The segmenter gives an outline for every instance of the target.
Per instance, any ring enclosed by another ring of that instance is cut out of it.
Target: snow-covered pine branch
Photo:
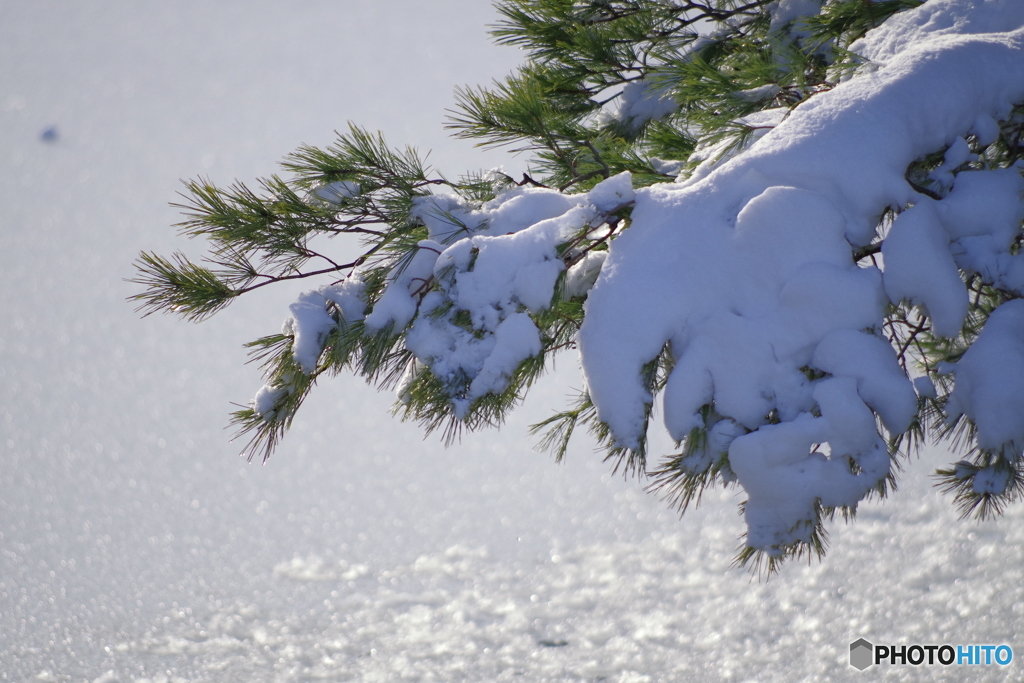
[[[661,400],[665,427],[682,449],[655,468],[654,486],[683,509],[716,483],[743,487],[748,531],[740,560],[773,569],[782,558],[825,548],[824,520],[837,511],[850,516],[864,497],[889,491],[899,449],[930,434],[965,438],[968,459],[940,473],[964,510],[988,515],[1024,491],[1024,255],[1020,254],[1024,208],[1024,4],[999,0],[691,2],[517,0],[500,3],[499,40],[527,48],[531,61],[492,90],[462,90],[451,124],[457,135],[531,151],[536,166],[519,182],[495,170],[452,181],[423,166],[413,151],[391,152],[380,139],[355,128],[327,151],[304,148],[284,164],[294,179],[265,181],[263,193],[193,184],[187,233],[211,238],[214,268],[146,255],[140,263],[143,305],[201,318],[253,287],[328,272],[331,281],[298,297],[281,332],[253,343],[267,370],[267,384],[234,419],[251,438],[249,453],[270,454],[318,376],[347,368],[399,393],[399,412],[451,437],[461,428],[498,424],[558,352],[578,345],[587,387],[576,406],[545,421],[559,456],[577,426],[587,426],[611,458],[631,471],[648,472],[646,444],[654,402]],[[356,233],[364,240],[363,256],[339,265],[308,246],[314,236]]]

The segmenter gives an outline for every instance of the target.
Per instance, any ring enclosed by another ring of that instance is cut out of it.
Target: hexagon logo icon
[[[873,645],[864,638],[861,638],[850,644],[850,665],[862,671],[873,664]]]

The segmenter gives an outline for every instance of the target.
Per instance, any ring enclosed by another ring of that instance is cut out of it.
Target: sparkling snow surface
[[[161,316],[140,321],[124,299],[135,291],[130,264],[142,248],[165,253],[182,246],[171,230],[178,179],[203,175],[222,183],[266,173],[299,143],[326,144],[347,119],[382,129],[394,145],[415,143],[448,173],[505,163],[512,175],[523,162],[445,139],[440,123],[453,85],[486,83],[515,66],[516,52],[490,46],[483,25],[495,17],[485,2],[306,2],[128,3],[1,3],[0,10],[0,279],[4,299],[0,346],[0,681],[614,681],[1009,680],[1020,667],[874,668],[862,674],[847,666],[848,643],[862,636],[875,643],[1008,643],[1024,657],[1024,508],[988,524],[958,523],[949,502],[929,487],[928,472],[956,457],[932,450],[913,463],[898,496],[887,505],[864,504],[855,525],[834,524],[831,551],[823,564],[791,565],[766,585],[729,566],[743,528],[734,490],[712,495],[682,522],[636,482],[613,477],[582,443],[561,467],[532,451],[525,429],[580,384],[570,361],[502,431],[472,435],[448,450],[388,416],[391,400],[348,378],[324,383],[310,398],[281,450],[263,467],[238,460],[223,428],[231,401],[245,401],[261,382],[240,344],[277,329],[301,288],[240,302],[198,327]]]

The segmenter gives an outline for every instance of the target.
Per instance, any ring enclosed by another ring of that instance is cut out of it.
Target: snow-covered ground
[[[254,298],[197,327],[159,316],[140,321],[124,298],[135,292],[130,264],[142,248],[165,253],[182,246],[171,230],[178,179],[203,174],[219,182],[265,174],[299,143],[327,144],[347,119],[383,130],[393,144],[415,143],[447,171],[523,162],[446,139],[440,125],[453,85],[485,82],[515,66],[516,52],[491,46],[483,28],[494,12],[482,1],[302,2],[30,3],[0,2],[0,424],[0,681],[143,681],[469,680],[589,681],[1010,680],[1021,666],[849,668],[848,644],[860,636],[877,643],[1007,643],[1024,655],[1024,509],[983,525],[960,521],[926,476],[953,456],[932,450],[913,463],[898,496],[887,505],[865,504],[855,525],[833,525],[832,549],[823,564],[791,565],[766,585],[729,566],[743,528],[731,490],[712,497],[681,521],[637,482],[617,479],[581,444],[561,467],[533,451],[525,430],[579,382],[570,361],[502,431],[471,435],[449,450],[389,416],[390,400],[348,377],[322,385],[308,401],[283,447],[264,467],[239,460],[224,428],[231,401],[245,401],[261,382],[240,344],[277,328],[296,290]]]

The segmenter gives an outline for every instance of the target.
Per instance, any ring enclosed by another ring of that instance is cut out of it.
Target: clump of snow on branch
[[[416,358],[399,384],[401,392],[424,367],[443,383],[458,417],[464,417],[476,398],[502,392],[519,364],[542,351],[540,332],[530,316],[549,307],[565,265],[556,250],[583,230],[600,229],[609,214],[633,201],[634,194],[628,172],[600,182],[587,193],[568,195],[542,188],[515,188],[476,209],[453,195],[433,195],[418,199],[413,215],[427,226],[431,239],[420,241],[411,256],[392,268],[385,288],[368,315],[358,274],[341,284],[305,293],[292,305],[282,333],[293,337],[292,353],[297,365],[306,375],[314,371],[328,334],[339,324],[330,313],[329,304],[336,306],[342,320],[363,320],[368,332],[405,331],[405,346]],[[564,291],[567,296],[583,296],[598,276],[604,255],[585,254],[568,274]],[[270,385],[261,389],[253,406],[260,416],[268,413],[282,391]]]
[[[363,320],[366,306],[364,295],[365,284],[362,280],[360,273],[356,272],[344,281],[301,294],[294,303],[289,306],[290,315],[282,324],[282,335],[292,338],[291,351],[293,360],[300,371],[308,375],[314,372],[328,336],[339,325],[336,318],[352,322]],[[271,382],[260,388],[251,404],[254,412],[266,421],[274,420],[276,403],[288,393],[288,388]]]
[[[324,204],[336,206],[341,206],[346,200],[356,196],[361,192],[361,187],[358,183],[351,181],[338,181],[329,183],[315,189],[310,193],[312,198]]]
[[[820,12],[824,0],[778,0],[769,7],[771,22],[770,26],[773,31],[778,30],[797,21],[806,16],[814,16]]]
[[[1024,415],[1024,308],[1024,300],[1013,300],[1005,303],[993,312],[978,338],[956,366],[956,384],[949,401],[949,417],[953,419],[965,414],[977,426],[977,444],[979,448],[1004,453],[1008,460],[1019,458],[1024,449],[1024,425],[1021,420]]]
[[[615,122],[632,130],[636,130],[649,121],[658,120],[675,111],[677,107],[673,97],[661,86],[641,80],[626,83],[616,99],[614,109],[600,112],[597,123],[602,126]]]
[[[406,346],[446,387],[458,417],[464,417],[476,398],[503,391],[516,368],[525,360],[542,352],[540,332],[528,313],[538,313],[550,305],[558,278],[565,268],[556,248],[589,227],[600,226],[607,214],[634,199],[629,174],[620,174],[601,183],[586,194],[567,196],[544,190],[521,190],[507,194],[472,214],[478,229],[436,255],[432,273],[439,287],[422,298],[419,315],[406,334]],[[590,272],[574,273],[573,286],[577,292],[599,264],[598,260],[581,261]]]
[[[676,440],[703,426],[701,408],[709,405],[747,430],[729,444],[729,463],[749,497],[746,507],[749,545],[775,555],[796,542],[809,542],[817,505],[852,507],[889,474],[889,458],[875,414],[890,433],[903,433],[916,413],[916,393],[881,332],[886,303],[906,298],[923,305],[939,335],[957,335],[966,313],[966,291],[957,266],[1012,285],[1020,270],[1010,247],[1021,217],[1020,176],[1015,171],[961,173],[948,198],[937,202],[915,192],[903,177],[910,162],[951,145],[950,169],[963,162],[957,140],[974,131],[992,137],[991,121],[1005,118],[1024,92],[1024,11],[999,3],[934,0],[870,32],[858,46],[873,68],[807,101],[743,153],[680,184],[657,185],[638,191],[630,229],[617,239],[588,300],[579,342],[588,389],[599,415],[622,446],[637,448],[646,427],[647,406],[653,401],[640,370],[667,348],[675,364],[664,389],[665,425]],[[1018,395],[1024,382],[1006,379],[1005,353],[1019,353],[1018,307],[1002,310],[995,313],[976,345],[957,367],[953,406],[981,424],[987,447],[1024,438],[1024,409]],[[886,251],[887,271],[855,265],[852,251],[875,240],[881,213],[914,205],[896,220]],[[828,442],[829,455],[811,447]],[[1005,402],[1002,410],[989,412],[995,402]]]

